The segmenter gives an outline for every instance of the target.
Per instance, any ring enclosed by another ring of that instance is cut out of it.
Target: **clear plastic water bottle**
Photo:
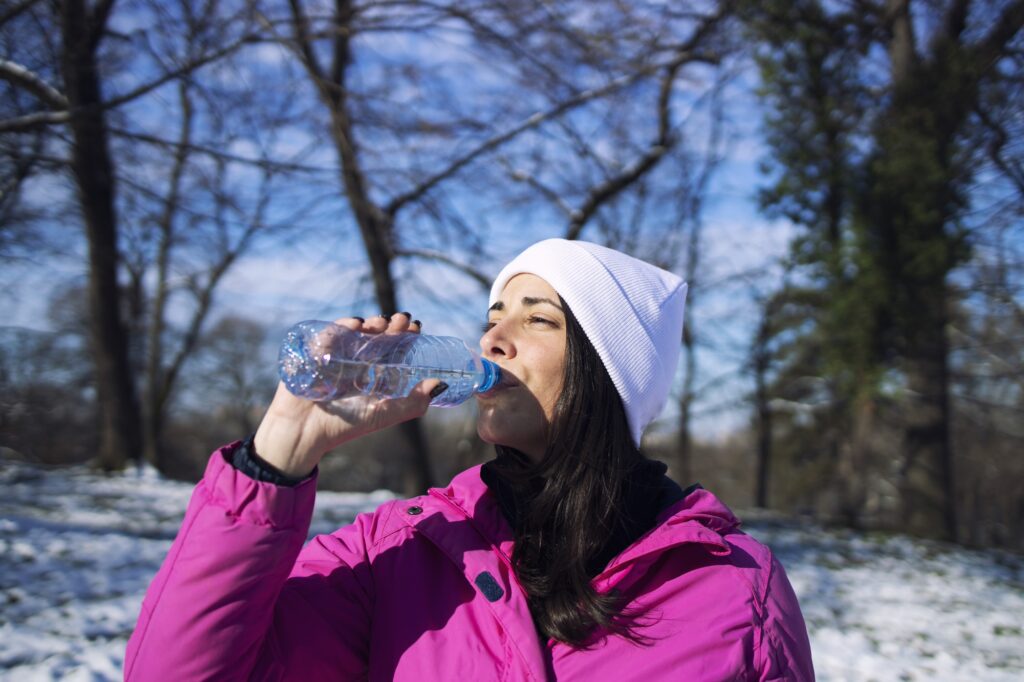
[[[413,333],[389,334],[364,334],[330,322],[311,320],[297,323],[287,332],[279,353],[279,375],[289,391],[297,396],[316,401],[327,401],[359,393],[388,398],[405,396],[423,379],[436,378],[448,384],[448,388],[430,402],[431,406],[448,407],[460,404],[477,392],[485,391],[500,383],[500,369],[496,364],[484,359],[461,340],[453,337],[430,336]]]

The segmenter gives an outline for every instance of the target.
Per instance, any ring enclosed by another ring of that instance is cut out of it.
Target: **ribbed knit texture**
[[[663,409],[674,377],[680,352],[687,286],[677,275],[617,251],[589,242],[549,239],[533,244],[509,263],[499,274],[492,286],[489,305],[497,301],[507,282],[517,274],[533,274],[547,281],[567,303],[601,359],[622,399],[634,441],[639,446],[643,430]]]

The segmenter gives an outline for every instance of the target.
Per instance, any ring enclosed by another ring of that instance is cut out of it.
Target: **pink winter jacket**
[[[389,502],[332,534],[318,536],[303,547],[313,512],[315,478],[289,488],[251,480],[228,463],[235,443],[215,452],[192,497],[181,530],[145,597],[137,626],[126,649],[126,680],[462,680],[466,682],[492,680],[813,680],[813,670],[805,626],[797,601],[781,565],[766,547],[737,530],[738,519],[710,493],[699,489],[660,513],[657,525],[619,555],[593,581],[599,592],[616,589],[645,611],[638,633],[648,640],[642,646],[615,636],[595,636],[589,648],[579,649],[539,638],[510,562],[512,532],[476,466],[458,475],[449,486],[413,499]]]

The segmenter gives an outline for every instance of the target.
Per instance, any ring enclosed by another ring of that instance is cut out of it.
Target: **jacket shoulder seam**
[[[759,597],[757,604],[758,617],[757,628],[760,636],[756,638],[760,652],[759,670],[763,671],[774,661],[780,668],[779,673],[783,675],[789,671],[789,664],[786,656],[780,656],[776,653],[782,650],[782,646],[770,621],[771,617],[768,608],[768,601],[770,594],[772,580],[776,571],[776,559],[772,550],[765,545],[767,565],[762,571],[764,578],[763,590]]]
[[[398,533],[410,527],[402,523],[396,523],[393,528],[387,529],[395,512],[395,509],[401,501],[395,500],[385,504],[388,508],[382,519],[380,526],[383,530],[378,537],[374,539],[370,547],[375,553],[379,553],[379,548],[385,541],[397,533]]]

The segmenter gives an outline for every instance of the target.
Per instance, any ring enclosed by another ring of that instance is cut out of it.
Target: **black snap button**
[[[407,514],[412,515],[417,515],[422,513],[423,509],[418,506],[412,506],[407,509]]]
[[[483,571],[476,577],[475,582],[482,593],[489,602],[494,602],[500,599],[504,593],[497,581],[489,572]]]

